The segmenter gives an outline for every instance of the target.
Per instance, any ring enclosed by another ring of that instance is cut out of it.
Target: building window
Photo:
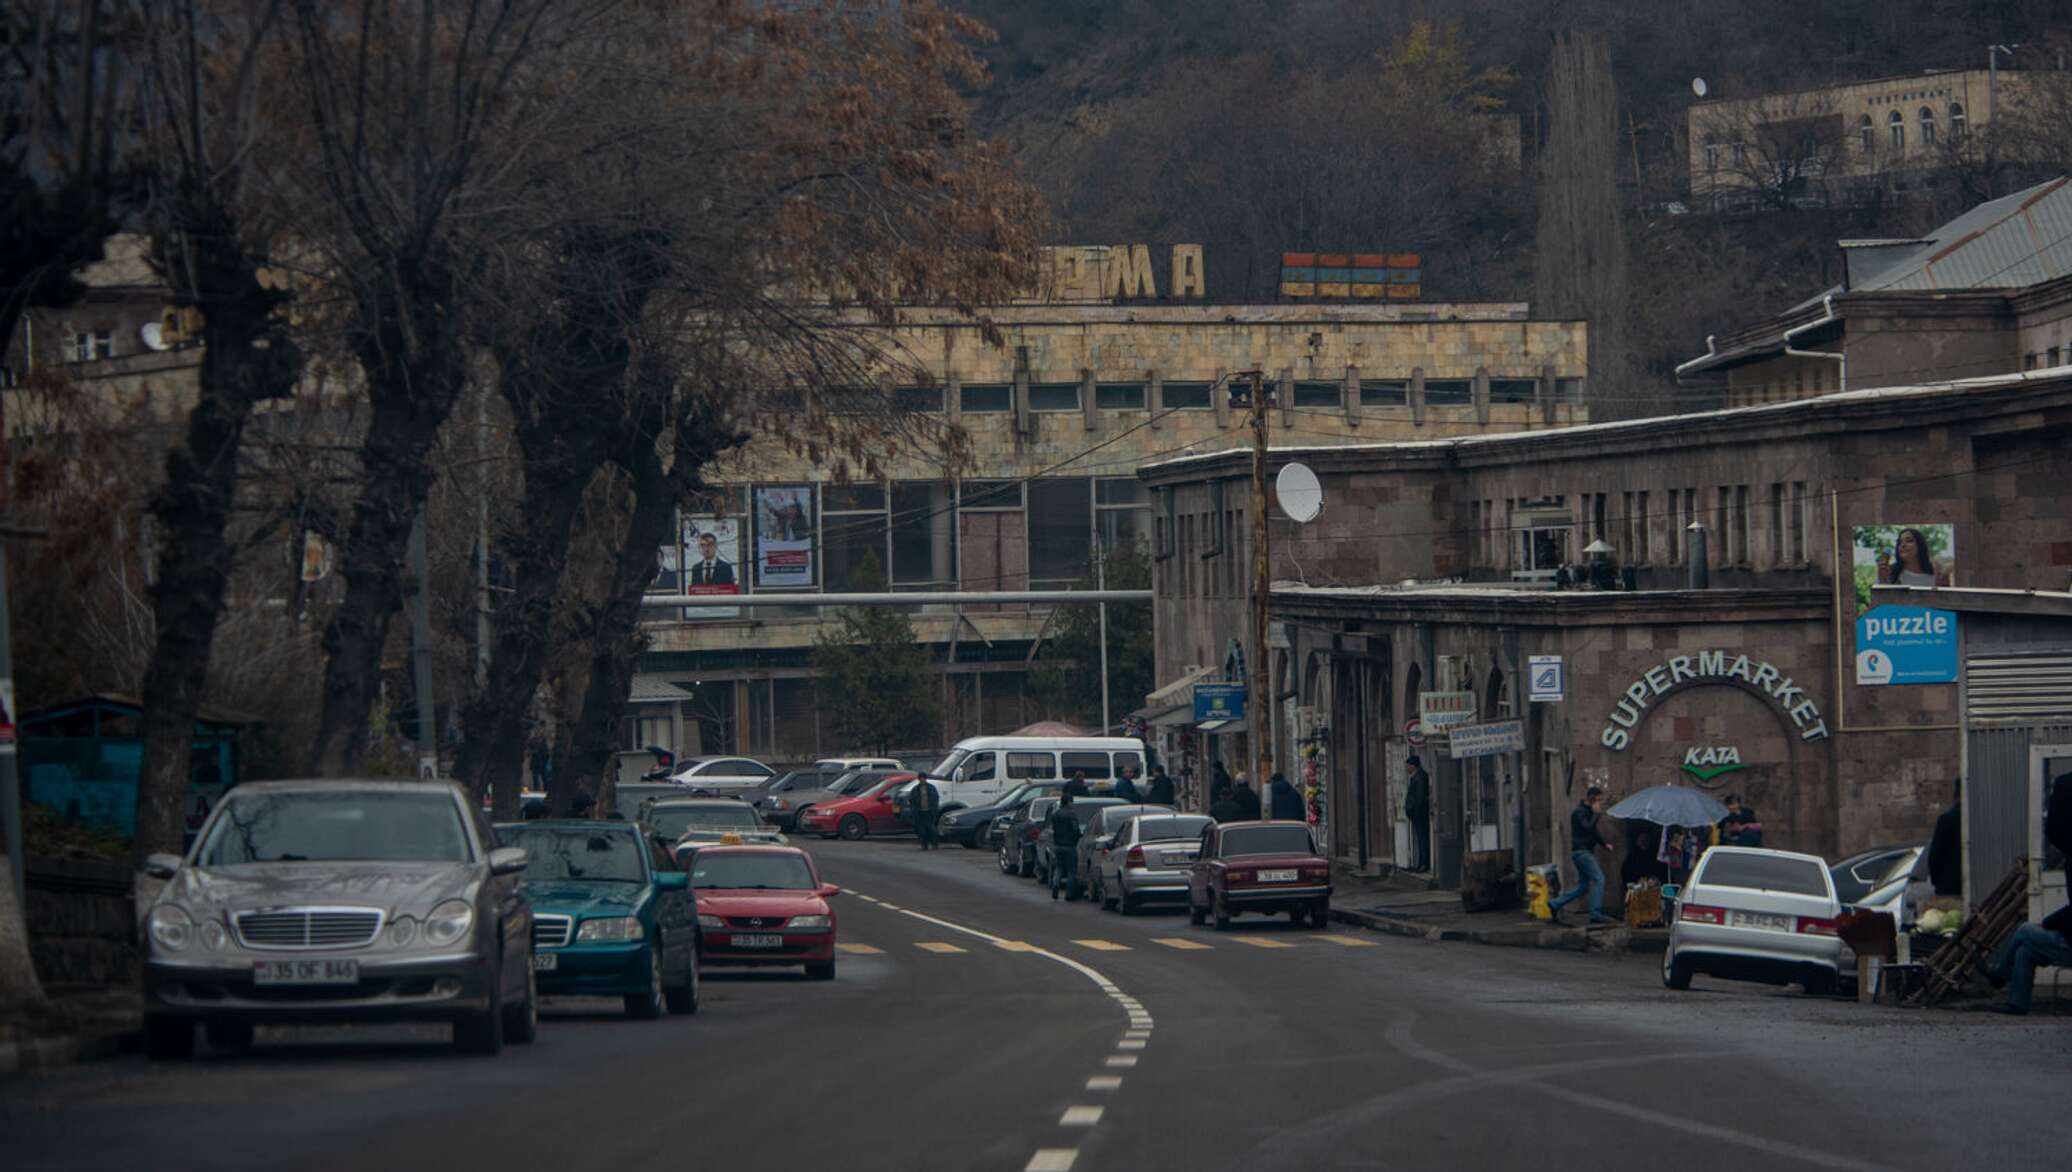
[[[1102,409],[1142,409],[1145,405],[1145,388],[1143,383],[1096,383],[1096,407]]]
[[[1925,147],[1934,146],[1937,140],[1935,114],[1931,107],[1923,106],[1918,111],[1921,144]]]
[[[1783,482],[1773,482],[1770,486],[1770,505],[1769,518],[1770,540],[1770,559],[1773,567],[1785,564],[1788,560],[1785,516],[1787,507],[1786,486]]]
[[[826,484],[822,489],[822,541],[825,589],[834,592],[873,592],[887,588],[888,528],[886,510],[887,496],[884,486],[876,483],[858,483],[847,485]]]
[[[2032,352],[2024,355],[2024,370],[2035,370],[2038,365],[2039,354]]]
[[[1787,535],[1786,550],[1787,561],[1795,565],[1805,564],[1807,560],[1806,541],[1806,517],[1807,489],[1806,482],[1791,482],[1789,499],[1786,508]]]
[[[1682,564],[1682,530],[1678,522],[1679,515],[1680,491],[1676,489],[1668,490],[1667,541],[1666,550],[1667,562],[1672,565]]]
[[[1144,553],[1150,509],[1148,488],[1137,478],[1125,477],[1095,480],[1096,527],[1106,555]]]
[[[1360,402],[1363,407],[1376,406],[1408,406],[1408,384],[1400,380],[1362,380],[1360,384]]]
[[[1012,386],[1008,384],[963,384],[960,389],[959,396],[961,411],[966,414],[985,413],[1005,413],[1012,409]]]
[[[1091,480],[1084,478],[1038,478],[1028,483],[1029,575],[1032,589],[1069,588],[1091,572],[1092,506]]]
[[[2053,346],[2047,350],[2046,354],[2045,367],[2054,368],[2060,365],[2061,347]]]
[[[1966,113],[1962,104],[1952,102],[1948,110],[1950,138],[1954,141],[1962,139],[1966,131],[1967,123]]]
[[[1716,173],[1718,169],[1721,148],[1715,136],[1707,133],[1703,141],[1703,149],[1706,173],[1711,174]]]
[[[953,588],[957,581],[955,562],[955,526],[953,486],[948,482],[895,482],[890,495],[891,517],[892,584],[895,588],[934,586]]]
[[[1314,381],[1296,381],[1294,388],[1294,406],[1298,408],[1325,408],[1336,409],[1343,406],[1343,388],[1340,382]]]
[[[1204,382],[1164,382],[1161,391],[1161,407],[1166,410],[1206,410],[1212,407],[1210,388],[1211,384]]]
[[[1470,406],[1473,402],[1472,382],[1468,380],[1428,380],[1425,384],[1424,400],[1427,406]]]
[[[1584,378],[1557,378],[1555,382],[1556,402],[1579,404],[1584,401]]]
[[[943,388],[936,386],[900,386],[894,390],[895,407],[902,412],[927,413],[941,413],[944,408],[944,397]]]
[[[1888,127],[1889,145],[1896,152],[1903,151],[1905,147],[1905,123],[1903,115],[1899,110],[1893,110],[1890,114],[1888,120]]]
[[[1599,493],[1590,496],[1591,520],[1591,541],[1607,541],[1607,504],[1608,494]]]
[[[71,362],[85,362],[112,358],[112,333],[108,330],[87,331],[73,334],[67,356]]]
[[[1081,383],[1034,383],[1029,386],[1029,406],[1032,411],[1055,412],[1077,411],[1081,409]]]
[[[1535,379],[1491,379],[1489,400],[1493,404],[1531,404],[1536,397],[1538,384]]]
[[[1873,153],[1875,146],[1875,130],[1872,117],[1867,113],[1861,116],[1858,126],[1858,145],[1861,152],[1867,156]]]
[[[1636,539],[1630,558],[1633,564],[1644,565],[1651,563],[1651,544],[1649,506],[1649,491],[1644,490],[1637,492],[1633,511]]]
[[[1696,487],[1686,487],[1683,491],[1683,513],[1681,519],[1682,530],[1688,535],[1691,526],[1697,524],[1699,504],[1698,493]],[[1672,522],[1676,523],[1677,519],[1672,511]]]
[[[1486,523],[1483,503],[1479,499],[1469,501],[1470,551],[1470,565],[1478,567],[1484,563],[1484,550],[1483,539]]]

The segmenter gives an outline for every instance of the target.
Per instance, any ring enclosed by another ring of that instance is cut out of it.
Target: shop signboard
[[[1447,729],[1449,756],[1455,760],[1524,751],[1523,719],[1513,718],[1480,723],[1454,725]]]
[[[737,517],[687,516],[683,520],[683,543],[685,564],[682,575],[684,593],[696,596],[731,597],[741,594],[739,575],[741,524]],[[688,620],[733,619],[741,615],[739,606],[701,605],[684,608],[683,617]]]
[[[778,588],[811,588],[816,580],[813,553],[816,527],[814,489],[811,484],[760,487],[754,491],[756,528],[756,586]]]
[[[1536,655],[1528,657],[1529,702],[1562,702],[1565,692],[1565,665],[1562,655]]]
[[[1858,685],[1896,685],[1953,683],[1958,680],[1957,615],[1950,611],[1885,603],[1872,608],[1857,619],[1855,673]]]
[[[1957,555],[1953,524],[1894,524],[1852,527],[1852,567],[1858,614],[1873,608],[1872,589],[1877,585],[1946,587],[1956,585]]]
[[[1425,731],[1429,732],[1472,721],[1476,713],[1475,695],[1470,691],[1419,692],[1419,714]]]
[[[1241,721],[1245,718],[1246,688],[1243,684],[1216,684],[1198,683],[1193,686],[1194,723]]]

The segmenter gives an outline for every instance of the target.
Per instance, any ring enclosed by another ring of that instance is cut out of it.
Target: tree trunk
[[[374,303],[359,310],[361,320],[380,324],[356,344],[372,405],[372,419],[360,452],[362,486],[339,567],[347,587],[322,639],[326,659],[319,727],[311,758],[314,774],[345,777],[359,770],[368,746],[370,714],[380,689],[382,659],[391,620],[403,607],[402,574],[411,528],[425,504],[433,476],[427,457],[465,382],[465,357],[448,316],[452,276],[428,261],[369,298]]]
[[[465,738],[455,759],[454,776],[479,796],[487,787],[494,795],[493,816],[500,821],[519,817],[519,777],[527,744],[526,717],[551,648],[555,602],[568,561],[573,527],[587,486],[601,459],[581,469],[541,467],[528,458],[521,504],[521,531],[504,540],[503,551],[515,586],[495,610],[492,659],[486,682],[462,713]]]
[[[260,400],[291,392],[300,366],[294,346],[272,333],[270,317],[277,295],[259,285],[254,265],[222,224],[188,234],[183,241],[205,321],[197,400],[189,416],[185,442],[167,452],[165,481],[152,500],[152,511],[161,529],[156,582],[153,592],[154,646],[142,687],[141,753],[134,857],[139,861],[153,852],[179,852],[183,844],[190,787],[190,752],[233,558],[227,534],[243,430]]]
[[[13,886],[12,867],[7,855],[0,851],[0,1014],[41,1005],[44,997],[33,963],[25,924]]]

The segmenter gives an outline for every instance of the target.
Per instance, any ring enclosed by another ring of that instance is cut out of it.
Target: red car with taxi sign
[[[808,853],[788,846],[718,845],[700,848],[690,862],[690,885],[696,897],[700,935],[699,961],[702,966],[802,966],[810,979],[833,979],[835,972],[837,924],[829,902],[841,889],[821,880]]]

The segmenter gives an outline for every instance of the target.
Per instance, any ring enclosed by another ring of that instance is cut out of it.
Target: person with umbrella
[[[1612,923],[1602,912],[1605,877],[1595,855],[1596,850],[1612,851],[1613,846],[1599,830],[1599,819],[1602,812],[1604,792],[1601,786],[1591,785],[1571,815],[1571,860],[1577,871],[1577,885],[1550,901],[1550,919],[1557,925],[1566,925],[1560,910],[1586,892],[1590,894],[1590,923]]]

